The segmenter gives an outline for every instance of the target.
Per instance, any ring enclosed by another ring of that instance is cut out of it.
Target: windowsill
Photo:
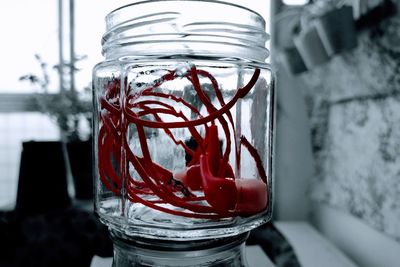
[[[344,267],[358,267],[347,256],[337,248],[312,226],[309,223],[301,221],[284,221],[280,222],[276,222],[275,225],[291,244],[302,267],[318,267],[322,266],[327,267],[335,267],[339,266]]]

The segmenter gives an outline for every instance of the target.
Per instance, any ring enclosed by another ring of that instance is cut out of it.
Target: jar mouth
[[[120,57],[130,53],[139,56],[145,56],[161,54],[211,56],[220,55],[224,57],[230,56],[258,62],[263,62],[270,55],[264,44],[270,37],[265,31],[265,20],[257,12],[242,6],[226,2],[209,0],[204,1],[198,0],[149,0],[135,2],[117,9],[108,14],[106,18],[106,32],[102,37],[103,55],[107,58],[111,57],[109,51],[113,51],[113,57]]]
[[[135,0],[131,3],[115,9],[108,14],[106,18],[107,24],[107,29],[109,30],[118,25],[120,21],[119,18],[122,18],[124,20],[119,13],[120,12],[128,8],[133,8],[136,6],[144,5],[149,3],[166,2],[201,2],[206,4],[209,3],[218,5],[229,6],[240,9],[247,12],[252,13],[256,17],[258,17],[262,22],[265,28],[265,21],[261,15],[257,12],[253,10],[243,6],[233,3],[223,1],[215,0],[139,0]],[[177,12],[168,12],[174,14],[180,14]]]

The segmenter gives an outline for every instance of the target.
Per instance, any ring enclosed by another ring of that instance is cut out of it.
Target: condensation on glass
[[[272,186],[272,161],[274,106],[274,94],[271,71],[266,61],[268,51],[265,46],[268,36],[265,32],[265,23],[261,16],[251,10],[231,4],[214,1],[180,1],[169,0],[139,2],[115,10],[106,17],[106,31],[102,40],[104,61],[95,66],[93,73],[94,99],[95,210],[101,220],[120,236],[173,240],[194,240],[233,236],[246,232],[269,220],[271,216]]]

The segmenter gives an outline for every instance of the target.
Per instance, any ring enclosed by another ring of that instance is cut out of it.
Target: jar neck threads
[[[197,56],[239,58],[245,60],[264,63],[269,54],[265,44],[269,37],[265,32],[265,21],[260,15],[246,8],[231,4],[217,1],[181,0],[157,0],[139,2],[122,7],[110,13],[106,18],[107,28],[102,40],[103,54],[108,59],[133,55],[137,57],[186,55]],[[140,15],[137,14],[140,9]]]

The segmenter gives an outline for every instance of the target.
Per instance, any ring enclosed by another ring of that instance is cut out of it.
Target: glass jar
[[[176,242],[227,238],[240,235],[268,221],[271,217],[272,197],[272,160],[274,109],[274,90],[269,65],[265,63],[269,53],[265,46],[268,36],[265,32],[265,23],[261,16],[253,11],[233,4],[216,1],[182,0],[136,2],[113,11],[106,18],[106,31],[102,40],[104,61],[95,66],[93,73],[94,98],[95,212],[119,240],[134,240],[141,238],[152,240],[167,240]]]

